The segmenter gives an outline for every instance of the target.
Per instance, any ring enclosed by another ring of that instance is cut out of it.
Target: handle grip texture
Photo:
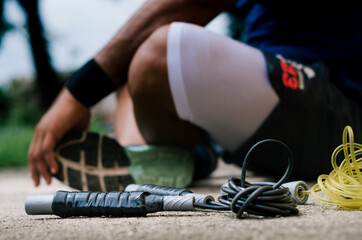
[[[147,192],[153,195],[164,196],[191,196],[195,198],[195,202],[197,203],[201,203],[206,204],[209,200],[214,201],[214,199],[212,196],[204,194],[193,193],[193,192],[187,189],[172,188],[170,187],[161,186],[149,184],[137,185],[139,184],[131,184],[126,187],[125,191],[128,192]]]
[[[143,185],[135,184],[130,184],[126,187],[125,192],[147,192],[153,195],[166,196],[181,196],[187,193],[192,193],[190,190],[186,189],[173,188],[169,187],[156,185],[150,184],[141,184]]]
[[[58,191],[53,195],[46,194],[38,195],[28,195],[25,202],[25,210],[27,214],[31,215],[54,214],[63,218],[75,216],[81,216],[96,217],[100,216],[111,217],[142,217],[150,213],[161,211],[194,211],[194,197],[190,196],[163,196],[151,195],[146,192],[74,192]]]
[[[163,200],[158,196],[151,196],[152,199],[148,199],[148,201],[152,201],[152,204],[146,204],[147,193],[135,192],[130,193],[126,192],[73,192],[57,191],[53,198],[52,207],[53,213],[63,218],[74,216],[85,216],[94,217],[98,216],[113,217],[140,217],[145,216],[149,213],[163,210]]]

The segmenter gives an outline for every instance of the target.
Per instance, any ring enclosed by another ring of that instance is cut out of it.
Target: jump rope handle
[[[309,198],[309,194],[305,194],[309,191],[308,185],[303,181],[294,181],[292,182],[288,182],[281,185],[283,187],[288,188],[292,198],[296,204],[301,205],[305,204]],[[258,185],[271,185],[271,186],[275,184],[274,182],[253,182],[253,184]],[[225,192],[224,193],[221,189],[221,195],[224,196],[229,194]],[[229,183],[225,183],[223,186],[227,187]]]
[[[292,182],[288,182],[281,185],[284,187],[290,188],[289,189],[289,190],[293,199],[297,204],[302,205],[306,203],[308,199],[309,195],[305,193],[309,191],[308,185],[303,181],[294,181]]]
[[[196,203],[200,203],[205,204],[209,201],[214,201],[214,198],[210,195],[194,193],[191,191],[187,189],[172,188],[170,187],[161,186],[149,184],[137,185],[139,184],[131,184],[126,187],[125,192],[147,192],[153,195],[164,196],[185,196],[194,197]]]
[[[194,211],[194,198],[191,196],[159,196],[153,195],[143,192],[74,192],[58,191],[53,195],[46,194],[34,195],[28,195],[25,202],[25,210],[28,215],[33,215],[54,214],[63,218],[75,216],[82,216],[95,217],[99,216],[112,217],[140,217],[145,216],[149,213],[161,211]]]

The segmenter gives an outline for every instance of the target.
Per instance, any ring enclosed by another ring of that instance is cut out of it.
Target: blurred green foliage
[[[35,95],[33,94],[32,85],[30,82],[24,79],[20,79],[18,80],[14,80],[7,86],[3,88],[3,92],[7,99],[7,103],[6,103],[8,111],[6,119],[2,119],[2,124],[9,125],[33,125],[37,123],[40,118],[42,113],[37,106]],[[0,113],[2,116],[2,111]]]
[[[5,87],[0,87],[0,168],[5,167],[27,166],[27,153],[34,131],[35,126],[40,119],[43,113],[37,106],[36,101],[36,96],[33,92],[32,85],[29,81],[20,79],[21,80],[15,80]],[[107,125],[101,115],[92,118],[90,126],[90,131],[97,132],[104,134],[108,134],[112,131],[112,127]]]
[[[34,131],[34,126],[28,124],[24,125],[19,124],[13,125],[7,124],[9,125],[0,125],[0,168],[5,167],[27,166],[27,154],[28,150]],[[108,134],[111,132],[109,127],[107,127],[101,118],[97,117],[91,120],[90,131],[96,132],[104,134]]]
[[[34,128],[30,126],[26,126],[16,125],[12,126],[8,125],[9,126],[0,126],[0,168],[3,167],[26,166],[27,162],[27,153],[29,145],[31,141],[34,130]]]
[[[4,167],[25,166],[27,163],[27,151],[33,135],[35,125],[41,116],[41,112],[37,106],[35,97],[32,93],[31,83],[24,79],[18,79],[11,82],[6,86],[0,88],[0,167]]]

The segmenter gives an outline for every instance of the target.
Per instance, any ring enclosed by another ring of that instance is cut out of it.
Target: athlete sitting
[[[215,169],[217,157],[221,154],[224,161],[241,165],[243,156],[250,147],[259,140],[266,138],[274,138],[285,142],[292,150],[295,156],[295,166],[291,177],[307,180],[330,170],[330,155],[339,142],[344,126],[351,125],[357,135],[355,139],[362,139],[362,70],[361,66],[362,11],[353,0],[342,5],[332,2],[306,0],[294,7],[286,0],[267,1],[263,0],[148,0],[105,47],[72,77],[53,105],[38,124],[28,153],[30,173],[36,186],[41,176],[50,184],[52,173],[64,182],[79,189],[108,191],[121,189],[130,182],[159,184],[180,187],[188,186],[192,180],[205,177]],[[72,131],[86,131],[90,117],[90,108],[113,90],[119,92],[114,124],[117,143],[111,139],[88,133],[80,134],[67,134]],[[202,27],[223,11],[232,11],[245,21],[245,43],[209,32]],[[277,149],[268,147],[258,152],[250,167],[260,173],[278,177],[285,171],[282,162],[283,154]],[[221,146],[224,152],[214,151],[213,142]]]

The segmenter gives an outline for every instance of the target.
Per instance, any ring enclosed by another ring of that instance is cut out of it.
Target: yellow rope
[[[362,173],[361,175],[362,167],[362,145],[354,142],[354,138],[352,129],[350,126],[346,126],[343,133],[343,144],[335,149],[331,157],[333,169],[329,175],[319,175],[317,182],[311,189],[311,193],[316,199],[326,203],[338,205],[346,209],[353,210],[362,210]],[[338,167],[337,163],[337,156],[342,150],[344,154],[344,159]],[[323,192],[325,196],[316,193]]]

